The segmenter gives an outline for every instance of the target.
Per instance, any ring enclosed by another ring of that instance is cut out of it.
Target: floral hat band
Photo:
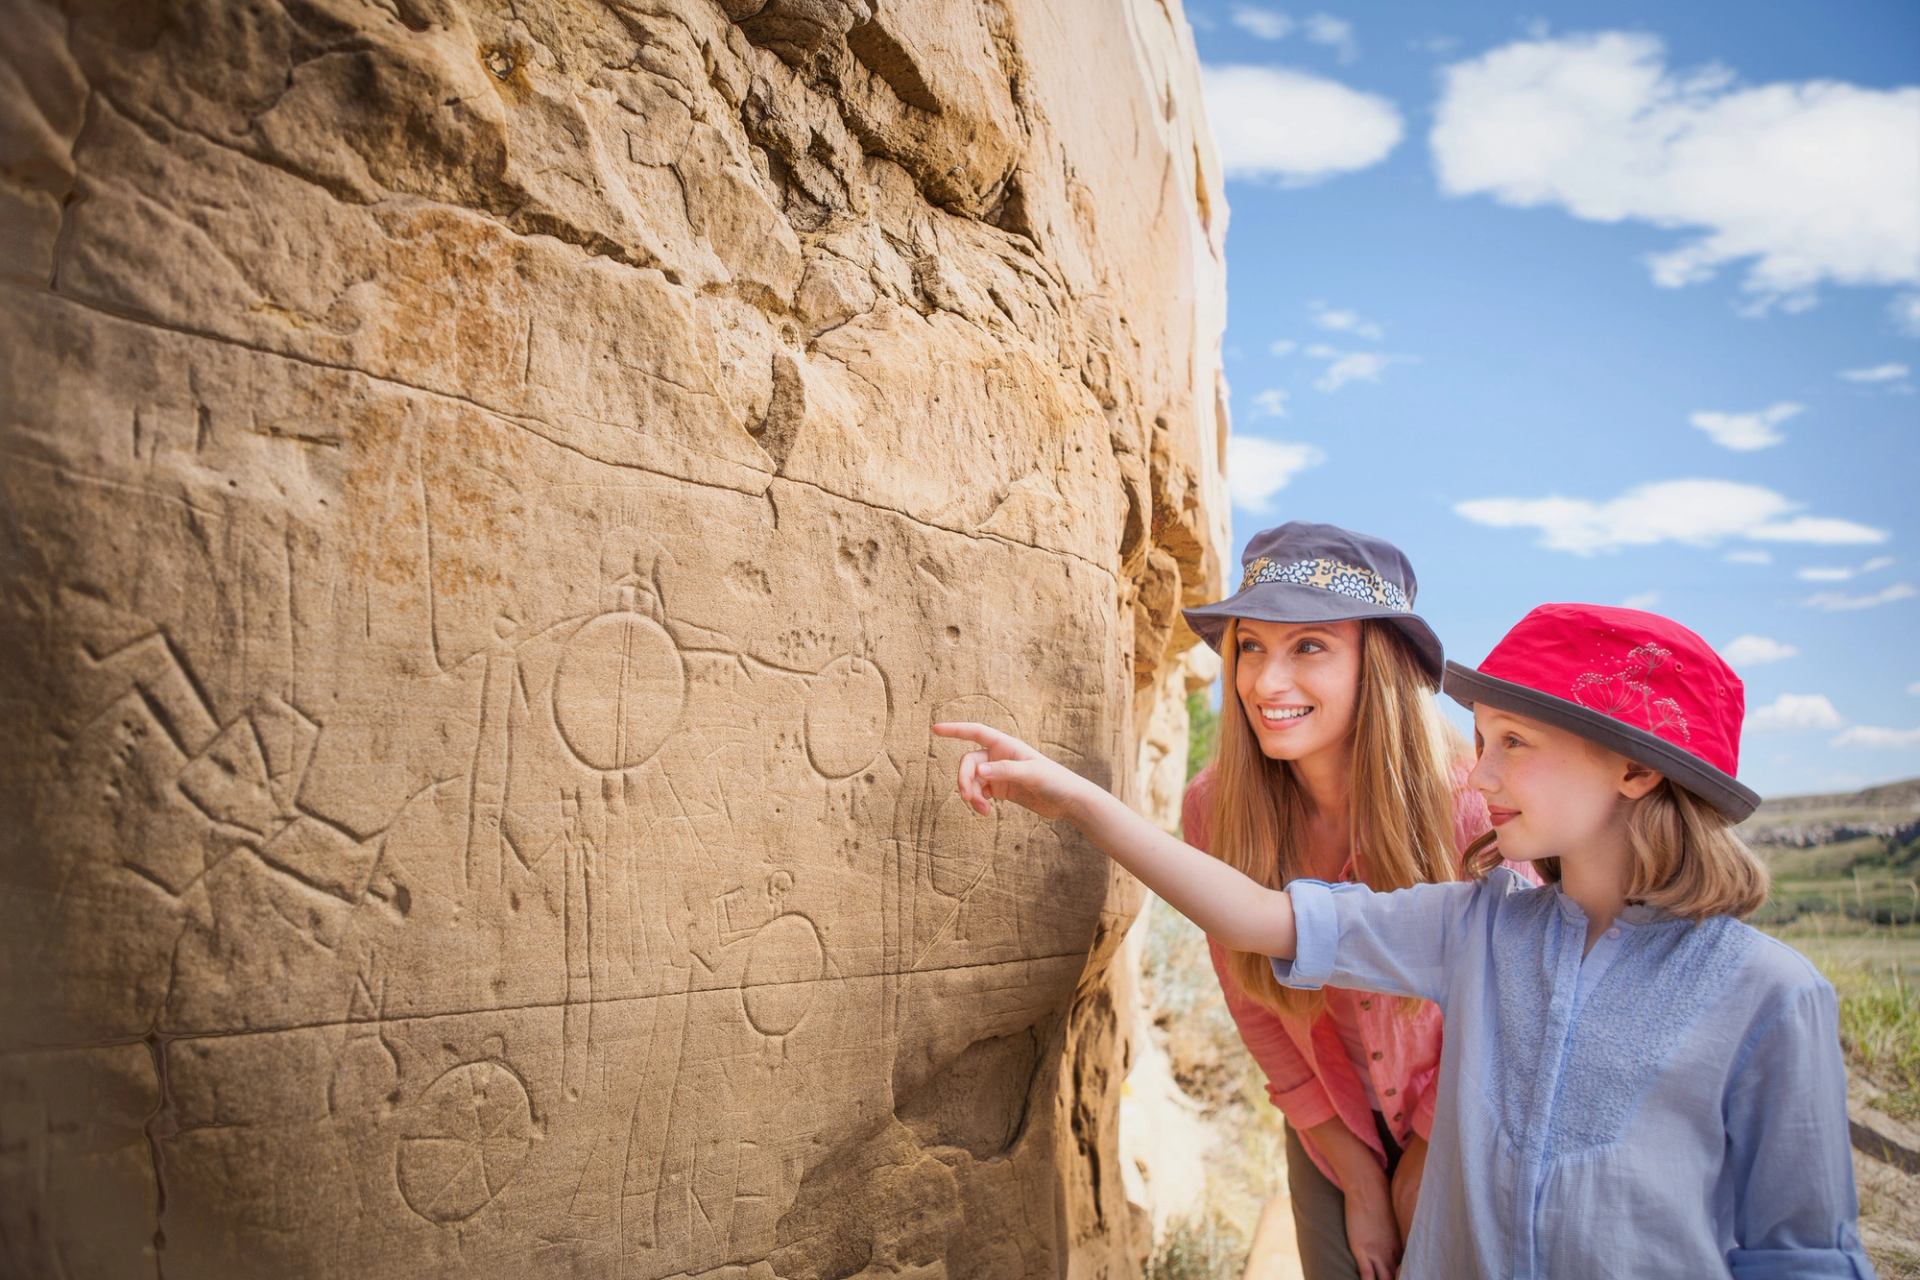
[[[1438,638],[1413,609],[1418,584],[1406,555],[1388,541],[1332,525],[1295,521],[1256,533],[1246,544],[1240,587],[1229,598],[1182,611],[1190,627],[1217,651],[1229,624],[1237,619],[1298,625],[1374,619],[1389,624],[1410,646],[1433,685],[1438,686],[1445,658]]]
[[[1412,605],[1405,592],[1373,570],[1326,557],[1299,560],[1286,564],[1279,564],[1262,555],[1246,563],[1240,590],[1244,591],[1258,584],[1280,582],[1311,586],[1333,591],[1357,600],[1384,606],[1402,612],[1411,612]]]

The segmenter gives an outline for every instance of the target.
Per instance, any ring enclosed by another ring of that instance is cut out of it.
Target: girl
[[[1364,886],[1301,879],[1275,891],[1159,832],[1116,800],[1018,741],[981,725],[934,727],[984,746],[961,760],[960,791],[979,810],[1001,797],[1068,820],[1162,896],[1229,946],[1268,953],[1277,980],[1303,990],[1330,982],[1437,1000],[1449,1019],[1421,1207],[1406,1247],[1405,1274],[1413,1280],[1556,1276],[1872,1277],[1859,1243],[1833,990],[1798,953],[1739,922],[1765,898],[1767,873],[1730,829],[1759,799],[1734,778],[1744,701],[1741,681],[1695,633],[1654,614],[1588,605],[1545,605],[1526,615],[1475,671],[1449,663],[1444,687],[1473,710],[1480,755],[1469,780],[1487,799],[1496,832],[1474,853],[1536,863],[1550,883],[1532,887],[1504,867],[1474,881],[1375,893]]]
[[[1273,888],[1297,877],[1361,881],[1380,891],[1457,878],[1466,846],[1489,829],[1483,800],[1465,784],[1464,747],[1442,722],[1432,699],[1443,669],[1439,640],[1411,608],[1417,586],[1409,563],[1390,543],[1327,525],[1292,523],[1256,534],[1248,544],[1242,587],[1233,597],[1185,613],[1194,630],[1222,654],[1225,692],[1219,759],[1193,780],[1182,806],[1186,840]],[[1209,936],[1213,964],[1241,1037],[1267,1077],[1269,1097],[1285,1113],[1290,1197],[1305,1280],[1385,1280],[1402,1250],[1424,1167],[1441,1046],[1441,1014],[1432,1002],[1382,999],[1350,990],[1296,991],[1277,984],[1264,953],[1231,950]]]

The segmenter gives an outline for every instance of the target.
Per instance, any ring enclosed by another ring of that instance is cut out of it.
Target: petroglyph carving
[[[807,750],[814,767],[826,778],[847,778],[864,769],[883,748],[890,725],[890,697],[885,678],[878,666],[863,658],[842,654],[821,670],[811,684],[806,715]]]
[[[19,0],[0,48],[8,181],[0,191],[0,881],[0,1275],[590,1276],[1129,1273],[1139,1252],[1111,1165],[1118,1048],[1103,966],[1138,898],[1098,857],[1022,814],[978,818],[952,796],[957,745],[930,740],[933,718],[990,718],[1133,795],[1138,764],[1178,777],[1184,633],[1173,610],[1221,588],[1219,183],[1198,119],[1197,61],[1178,9],[1146,0],[782,0],[616,5],[577,0],[287,7]]]
[[[575,757],[592,769],[611,772],[631,768],[649,759],[674,730],[685,695],[685,673],[679,654],[666,632],[654,621],[637,612],[626,611],[598,616],[579,629],[564,647],[554,682],[554,716],[562,736]]]
[[[527,1092],[517,1075],[502,1062],[484,1061],[462,1064],[440,1076],[408,1111],[396,1156],[396,1179],[407,1204],[422,1217],[439,1224],[467,1220],[501,1194],[519,1171],[530,1145],[533,1126]]]

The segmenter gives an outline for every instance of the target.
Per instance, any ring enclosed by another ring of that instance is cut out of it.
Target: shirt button
[[[1360,1008],[1364,1010],[1371,1009],[1371,999],[1365,999],[1360,1002]]]
[[[1392,1118],[1394,1122],[1401,1122],[1404,1112],[1395,1112]]]
[[[1618,938],[1621,934],[1621,929],[1617,926],[1607,929],[1607,936],[1611,938]]]
[[[1395,1096],[1398,1088],[1390,1087],[1385,1090],[1385,1096],[1390,1097]]]
[[[1372,1060],[1377,1061],[1382,1060],[1384,1055],[1382,1051],[1378,1051],[1376,1050],[1371,1053]]]

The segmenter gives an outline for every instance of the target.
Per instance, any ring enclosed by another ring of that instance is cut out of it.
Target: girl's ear
[[[1665,780],[1662,774],[1644,765],[1627,760],[1619,784],[1619,793],[1628,800],[1639,800],[1649,794]]]

